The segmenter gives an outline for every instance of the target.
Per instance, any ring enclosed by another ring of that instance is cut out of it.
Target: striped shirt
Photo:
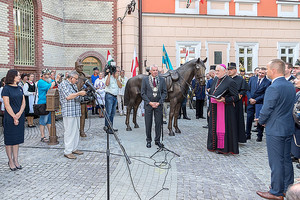
[[[64,117],[80,117],[81,115],[81,111],[80,96],[77,97],[73,99],[69,100],[66,99],[70,94],[79,92],[78,91],[77,87],[75,84],[73,85],[68,81],[70,80],[64,80],[58,87],[60,99],[62,115]]]

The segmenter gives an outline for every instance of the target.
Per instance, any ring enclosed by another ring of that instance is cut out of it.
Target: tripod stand
[[[152,158],[158,153],[163,151],[167,151],[174,154],[175,155],[179,157],[180,157],[180,155],[171,150],[170,150],[164,146],[163,141],[163,116],[161,119],[161,136],[162,140],[161,144],[162,144],[154,154],[149,157]]]
[[[125,150],[125,149],[121,143],[113,128],[112,123],[109,118],[108,115],[108,113],[100,106],[101,111],[108,123],[108,129],[110,129],[111,130],[123,153],[127,163],[130,164],[131,164],[131,162]],[[109,131],[105,131],[107,132],[107,147],[106,151],[107,163],[107,200],[111,199],[110,198],[110,156],[109,137]],[[92,91],[91,89],[94,98],[98,104],[99,106],[100,104],[97,98],[97,94],[100,96],[102,101],[103,101],[103,99],[99,93],[94,89],[96,88],[92,88]]]

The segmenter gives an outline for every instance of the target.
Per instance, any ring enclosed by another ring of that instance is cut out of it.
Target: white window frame
[[[180,67],[180,47],[192,46],[195,47],[195,58],[200,58],[201,46],[201,42],[199,41],[177,41],[176,44],[176,68]]]
[[[181,8],[179,7],[180,3],[179,1],[181,0],[176,0],[175,3],[175,13],[178,14],[199,14],[199,0],[194,0],[195,2],[195,8]]]
[[[234,0],[235,4],[235,15],[240,16],[257,16],[257,3],[260,3],[260,0]],[[240,11],[239,6],[243,3],[252,3],[252,11]]]
[[[247,74],[248,73],[252,73],[255,67],[258,67],[258,59],[259,43],[251,42],[236,42],[235,45],[235,50],[236,62],[238,66],[237,65],[238,72],[239,70],[239,48],[244,48],[251,47],[252,49],[252,71],[247,71],[247,67],[243,66],[245,69]],[[246,64],[247,62],[247,56],[246,58]]]
[[[207,0],[207,14],[210,15],[229,15],[229,2],[232,0]],[[225,8],[224,10],[220,9],[212,9],[211,6],[211,2],[225,2]]]
[[[209,49],[209,44],[223,44],[227,45],[227,58],[226,63],[222,62],[225,64],[229,63],[230,57],[230,42],[222,41],[206,41],[205,43],[206,53],[207,63],[206,61],[206,66],[210,66],[211,64],[210,65]],[[206,71],[209,71],[209,67],[206,67]]]
[[[299,57],[299,43],[295,42],[278,42],[277,45],[277,55],[278,59],[281,59],[281,48],[293,48],[293,62],[292,64],[294,65],[296,61]]]
[[[278,15],[278,17],[287,17],[298,18],[298,6],[300,3],[298,0],[289,0],[288,2],[284,1],[276,1],[277,5]],[[281,6],[283,5],[281,4],[286,4],[293,5],[293,12],[283,12]]]

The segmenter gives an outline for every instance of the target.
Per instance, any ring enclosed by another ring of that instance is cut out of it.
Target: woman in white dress
[[[23,90],[25,97],[26,105],[25,110],[25,114],[27,119],[28,125],[28,127],[32,128],[36,126],[33,124],[34,114],[33,108],[34,100],[36,92],[36,86],[34,82],[33,83],[34,78],[34,74],[29,74],[28,79],[28,81],[24,84],[23,89]]]
[[[98,102],[97,102],[96,101],[97,107],[95,108],[99,109],[99,117],[102,118],[104,117],[103,113],[101,112],[100,107],[103,109],[104,109],[105,101],[105,81],[103,72],[100,72],[99,74],[99,78],[95,80],[94,87],[96,88],[97,92],[97,97]],[[98,105],[98,103],[99,102],[100,105]]]

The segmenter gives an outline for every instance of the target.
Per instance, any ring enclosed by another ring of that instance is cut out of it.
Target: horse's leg
[[[174,117],[174,123],[175,133],[181,133],[180,129],[178,127],[178,119],[179,111],[181,107],[181,103],[177,103],[175,107],[175,109],[174,114],[175,112]]]
[[[129,123],[131,110],[132,109],[132,105],[130,102],[129,105],[127,107],[126,119],[125,123],[127,127],[126,130],[127,131],[132,131],[132,130]]]
[[[138,108],[141,102],[141,99],[137,99],[137,101],[135,103],[134,107],[133,118],[134,128],[139,128],[139,126],[136,121],[136,119]]]
[[[174,116],[174,107],[175,109],[174,104],[174,102],[170,101],[170,106],[169,119],[168,126],[169,132],[169,136],[175,136],[175,134],[172,129],[172,120]]]

